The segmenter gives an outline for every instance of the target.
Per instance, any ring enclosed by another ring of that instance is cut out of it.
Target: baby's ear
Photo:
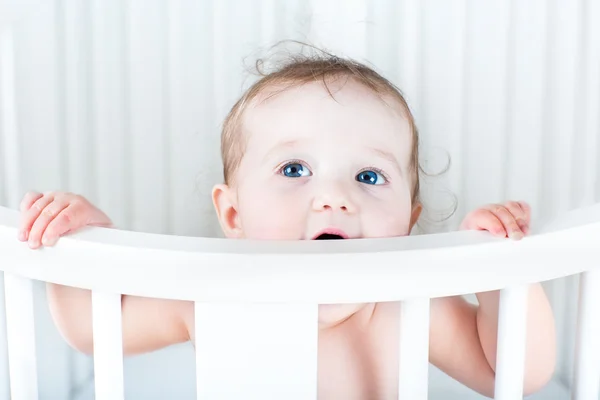
[[[237,209],[236,197],[233,189],[224,184],[219,184],[214,186],[212,193],[212,198],[216,213],[223,232],[227,238],[238,238],[242,237],[242,231]]]
[[[420,203],[416,203],[413,207],[412,213],[411,216],[410,227],[409,232],[412,231],[412,230],[414,226],[417,222],[421,214],[422,210],[422,206]]]

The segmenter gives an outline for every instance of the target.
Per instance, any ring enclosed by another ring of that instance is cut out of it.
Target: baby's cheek
[[[399,204],[398,207],[374,207],[370,208],[371,211],[362,216],[362,223],[365,236],[372,237],[390,237],[405,236],[409,234],[411,211]]]
[[[252,200],[244,204],[240,209],[240,217],[245,237],[249,239],[268,240],[274,240],[297,239],[301,237],[303,230],[302,217],[302,210],[304,209],[299,207],[297,198],[287,195],[275,192],[265,192],[255,195]]]

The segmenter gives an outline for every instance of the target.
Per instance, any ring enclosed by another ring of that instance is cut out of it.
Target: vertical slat
[[[4,273],[0,271],[0,382],[6,382],[7,384],[0,386],[0,399],[10,399],[10,385],[9,383],[10,379],[8,361],[7,335],[6,324],[4,285]]]
[[[558,307],[552,305],[556,310],[554,318],[558,323],[556,341],[561,344],[558,347],[556,375],[570,388],[572,384],[571,378],[574,365],[574,359],[573,355],[575,351],[577,322],[578,299],[579,287],[579,275],[571,275],[559,280],[562,284],[562,288],[557,291],[555,302],[558,303]],[[562,291],[563,295],[559,295]]]
[[[343,14],[342,19],[346,21],[347,27],[343,30],[336,33],[340,41],[340,45],[344,46],[344,53],[351,57],[363,62],[367,62],[366,56],[368,51],[367,46],[367,29],[368,1],[363,0],[344,1],[344,7],[335,7],[329,15],[329,21],[336,21],[341,20],[338,16],[341,11]]]
[[[213,126],[220,130],[223,119],[240,96],[242,90],[251,84],[256,78],[255,74],[247,75],[248,71],[253,72],[256,55],[264,56],[257,50],[259,30],[253,22],[259,20],[261,11],[259,7],[250,2],[219,1],[215,0],[210,2],[212,10],[212,56],[211,61],[213,62],[212,77],[214,87],[218,88],[211,92],[211,99],[214,103],[215,109],[214,117],[217,121]]]
[[[92,296],[93,320],[93,334],[95,393],[95,400],[118,400],[124,398],[123,366],[122,327],[121,302],[121,294],[105,293],[93,291]]]
[[[28,400],[38,400],[38,388],[35,333],[33,298],[33,289],[31,280],[5,273],[4,279],[6,312],[8,353],[11,393],[11,399]]]
[[[0,103],[2,107],[2,127],[0,131],[2,135],[2,148],[0,148],[0,162],[2,162],[5,175],[2,184],[6,192],[7,206],[12,207],[18,207],[21,190],[21,182],[19,142],[17,122],[17,108],[15,96],[15,78],[14,37],[11,29],[4,29],[0,34],[0,74]],[[0,330],[0,334],[6,331],[6,341],[0,342],[0,355],[5,354],[7,357],[1,361],[7,373],[2,374],[0,368],[0,379],[7,379],[14,375],[13,369],[19,371],[18,357],[20,357],[19,350],[27,351],[27,349],[14,348],[14,340],[19,340],[19,336],[15,337],[14,329],[20,329],[19,320],[12,325],[15,315],[9,315],[8,308],[13,304],[19,307],[18,299],[14,298],[15,293],[10,293],[6,288],[12,284],[14,288],[16,278],[4,273],[4,284],[1,289],[5,306],[0,308],[0,319],[6,321],[6,330]],[[9,388],[6,386],[6,394],[0,391],[0,395],[8,396]],[[13,388],[13,398],[17,398],[14,393],[23,388]],[[37,378],[31,389],[37,391]],[[9,350],[12,335],[13,350]],[[33,305],[32,293],[28,294]],[[13,359],[9,364],[8,360],[9,356]],[[22,320],[23,325],[29,321]],[[27,303],[22,305],[26,310]],[[33,319],[33,309],[31,313]],[[31,330],[31,335],[35,334]]]
[[[58,170],[60,174],[60,183],[55,184],[55,187],[62,190],[68,190],[69,184],[69,140],[67,136],[67,122],[68,117],[66,88],[67,84],[67,70],[66,66],[67,62],[67,42],[66,35],[68,35],[67,29],[68,7],[63,0],[56,0],[53,5],[55,46],[54,53],[56,72],[55,70],[56,90],[54,97],[54,101],[56,105],[57,140],[60,151],[58,162],[59,163]]]
[[[585,163],[580,171],[583,175],[583,194],[580,204],[584,206],[590,205],[596,200],[595,193],[595,185],[600,191],[600,172],[600,142],[599,138],[600,134],[600,28],[600,2],[593,0],[587,0],[584,6],[584,24],[585,28],[583,36],[584,51],[585,57],[583,67],[584,71],[581,86],[584,91],[585,101],[585,111],[583,121],[583,127],[585,159]]]
[[[315,38],[310,41],[314,40],[318,46],[339,56],[355,58],[363,62],[367,52],[367,27],[366,18],[368,10],[365,0],[349,0],[344,3],[344,7],[339,7],[335,2],[320,1],[314,0],[310,2],[313,13],[313,20],[311,26],[311,35]]]
[[[1,64],[0,68],[0,103],[2,106],[2,126],[0,132],[2,135],[2,143],[3,147],[0,152],[5,177],[2,184],[6,193],[8,207],[18,207],[22,190],[20,165],[21,165],[19,146],[19,132],[17,124],[17,109],[15,97],[15,79],[14,48],[13,35],[11,30],[7,29],[0,35],[0,52],[2,56],[0,59]]]
[[[574,153],[575,143],[583,136],[577,130],[577,117],[579,101],[576,90],[578,77],[580,73],[579,66],[581,62],[580,30],[581,24],[581,2],[570,2],[566,7],[559,1],[550,1],[548,9],[549,22],[547,56],[548,70],[546,81],[544,128],[543,153],[544,157],[542,167],[545,171],[542,181],[543,189],[541,206],[548,215],[555,215],[569,210],[572,206],[573,183],[580,180],[581,171],[574,169]]]
[[[64,20],[64,26],[59,28],[64,31],[61,46],[64,50],[63,69],[62,73],[63,85],[60,95],[64,100],[64,117],[63,146],[68,150],[61,161],[67,170],[64,174],[66,178],[64,187],[73,192],[82,194],[96,202],[97,198],[94,183],[95,153],[93,143],[94,132],[91,125],[90,82],[91,54],[90,19],[89,3],[75,0],[65,0],[62,13]]]
[[[498,323],[495,393],[494,400],[515,400],[523,398],[524,369],[525,365],[527,304],[528,286],[517,286],[501,290],[500,295]]]
[[[0,34],[0,100],[2,123],[0,130],[2,136],[0,152],[0,161],[3,165],[4,176],[1,184],[4,188],[8,207],[18,207],[21,188],[20,176],[21,178],[18,139],[18,131],[16,114],[14,60],[14,38],[12,30],[7,27]],[[0,380],[9,379],[8,350],[8,330],[5,324],[7,317],[6,308],[0,305],[0,318],[3,322],[0,328],[0,335],[6,333],[7,341],[0,340],[0,356],[5,355],[0,362]],[[5,297],[4,285],[0,285],[0,294],[5,305],[9,302]],[[9,386],[0,390],[0,396],[9,397]]]
[[[430,316],[430,299],[411,299],[401,303],[399,361],[399,399],[424,400],[428,399],[429,340]]]
[[[35,12],[30,13],[26,18],[21,18],[14,28],[15,40],[14,65],[16,115],[19,124],[18,141],[23,150],[19,155],[23,164],[28,168],[21,168],[20,173],[27,188],[43,192],[49,190],[62,190],[62,182],[63,173],[61,160],[64,148],[63,143],[60,93],[62,89],[60,75],[60,62],[61,52],[57,33],[59,22],[57,16],[60,9],[54,2],[39,2]],[[19,197],[23,196],[23,192],[15,193]],[[40,46],[42,40],[44,45]]]
[[[399,29],[398,36],[398,76],[397,81],[417,121],[419,121],[422,107],[422,93],[421,89],[422,75],[422,49],[421,45],[422,37],[422,3],[418,0],[407,0],[400,3],[399,10],[399,21],[396,23]]]
[[[536,221],[540,210],[538,206],[544,199],[538,198],[540,179],[544,172],[541,168],[543,135],[544,131],[543,110],[545,92],[546,66],[545,60],[546,22],[546,0],[533,0],[528,2],[513,1],[513,30],[510,43],[510,62],[509,66],[511,79],[508,83],[511,100],[509,104],[509,123],[507,139],[506,186],[506,199],[527,199],[532,208],[532,220]]]
[[[231,73],[233,66],[231,65],[230,52],[230,40],[229,42],[230,31],[228,25],[230,15],[228,11],[227,2],[215,0],[211,2],[212,6],[212,36],[213,41],[212,46],[212,59],[213,65],[212,71],[213,87],[216,89],[211,92],[213,101],[215,105],[216,126],[220,126],[220,124],[233,104],[233,99],[231,86],[239,82],[237,74]]]
[[[594,164],[588,161],[588,157],[594,157],[596,150],[596,138],[600,132],[595,131],[598,112],[598,103],[594,104],[594,100],[600,92],[599,80],[600,70],[600,64],[597,64],[600,44],[593,36],[595,30],[594,25],[598,25],[597,16],[593,15],[595,6],[589,2],[583,0],[575,3],[571,6],[575,15],[573,30],[570,34],[574,36],[574,42],[570,46],[577,49],[574,70],[573,87],[571,87],[573,114],[573,133],[568,136],[571,143],[571,176],[569,180],[569,208],[574,208],[582,206],[586,200],[589,206],[592,199],[588,196],[593,193],[596,173]],[[584,169],[592,167],[591,172]]]
[[[91,78],[90,92],[86,94],[92,107],[90,118],[91,130],[94,134],[92,142],[96,164],[93,169],[96,173],[94,183],[98,199],[98,206],[109,214],[116,225],[126,229],[131,229],[131,175],[130,138],[128,132],[128,123],[129,86],[125,84],[127,77],[127,44],[130,37],[125,29],[126,23],[125,11],[126,3],[119,0],[92,0],[90,4],[92,21],[90,29],[91,33],[91,44],[89,52],[93,65],[90,72]]]
[[[318,305],[294,304],[217,304],[195,303],[195,332],[197,387],[197,399],[206,399],[217,400],[221,399],[276,400],[283,399],[296,400],[317,399],[317,365]]]
[[[6,156],[4,154],[5,144],[4,146],[3,132],[4,128],[3,123],[4,118],[3,91],[3,72],[4,66],[3,47],[4,35],[0,32],[0,160],[4,160]],[[2,183],[0,183],[0,206],[7,206],[7,193],[5,185]],[[4,182],[7,178],[4,163],[0,161],[0,182]]]
[[[168,13],[168,51],[169,127],[168,131],[170,143],[170,220],[173,233],[180,235],[199,236],[213,236],[219,230],[214,215],[214,208],[211,202],[201,201],[201,199],[211,199],[211,187],[206,181],[216,182],[220,173],[220,132],[218,127],[222,121],[216,119],[214,95],[215,91],[213,76],[216,66],[208,60],[213,60],[213,2],[169,2]],[[198,224],[190,224],[190,220],[203,221]]]
[[[267,47],[276,40],[275,34],[276,30],[277,12],[278,10],[277,5],[275,0],[260,0],[260,10],[261,10],[258,29],[259,31],[260,45]]]
[[[375,66],[377,70],[394,82],[396,81],[396,65],[400,60],[396,57],[397,47],[397,40],[391,40],[390,32],[394,32],[397,27],[398,4],[392,0],[381,0],[368,2],[366,34],[367,60]]]
[[[580,8],[584,4],[588,5],[596,2],[570,2],[566,8],[558,2],[548,2],[549,17],[548,22],[549,30],[547,63],[549,72],[546,81],[544,127],[544,138],[541,151],[543,161],[541,178],[540,207],[541,211],[546,217],[557,214],[589,200],[586,196],[594,196],[587,188],[595,180],[594,176],[597,172],[597,160],[594,156],[598,130],[592,126],[597,113],[593,108],[594,92],[598,93],[598,86],[594,87],[594,79],[598,74],[598,70],[594,70],[594,53],[597,53],[597,41],[591,35],[597,22],[592,22],[587,31],[581,28],[586,25],[586,21],[594,21],[594,7]],[[551,282],[553,287],[552,300],[556,304],[557,338],[560,344],[557,371],[566,382],[571,378],[573,345],[575,341],[574,325],[572,321],[575,308],[573,304],[573,282],[569,277]],[[586,114],[591,106],[592,115]],[[586,71],[586,67],[591,66],[592,70]]]
[[[275,2],[281,11],[281,15],[276,21],[277,25],[276,32],[276,38],[286,38],[300,40],[305,40],[308,36],[313,16],[313,15],[310,3],[303,0],[289,0],[291,1],[280,2],[282,1]]]
[[[464,119],[464,95],[465,82],[468,78],[465,73],[466,28],[467,8],[466,1],[427,0],[423,9],[422,50],[423,54],[422,69],[422,94],[427,103],[421,111],[421,118],[417,122],[421,135],[421,157],[424,169],[432,174],[439,174],[449,167],[448,172],[430,182],[426,179],[421,180],[423,195],[430,202],[429,211],[440,210],[437,215],[431,215],[432,219],[439,221],[449,217],[452,210],[457,206],[457,211],[448,222],[453,227],[458,226],[464,213],[462,201],[456,202],[452,193],[462,193],[462,174]],[[445,224],[437,224],[428,228],[429,233],[435,230],[447,231],[449,227]],[[441,194],[441,187],[450,189],[451,193]],[[439,27],[443,27],[443,35],[441,31]]]
[[[506,149],[507,107],[509,103],[507,84],[508,50],[510,23],[510,1],[498,2],[468,2],[467,45],[468,80],[465,86],[466,115],[465,128],[464,166],[463,171],[466,184],[461,193],[464,199],[465,210],[471,210],[487,203],[505,201],[502,185],[506,167]]]
[[[133,1],[128,4],[129,28],[129,84],[131,119],[131,154],[133,178],[131,182],[134,207],[132,211],[133,219],[132,229],[158,233],[166,233],[168,226],[167,216],[168,210],[169,143],[166,128],[168,121],[168,100],[165,95],[168,60],[165,53],[166,28],[167,18],[164,1],[154,0],[141,2]]]
[[[573,383],[572,400],[595,400],[599,399],[600,370],[600,271],[596,270],[580,273],[579,305],[575,349],[575,361],[573,371]]]

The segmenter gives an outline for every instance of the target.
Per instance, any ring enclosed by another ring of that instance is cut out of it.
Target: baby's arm
[[[190,327],[194,326],[193,302],[122,296],[122,322],[124,354],[128,355],[148,352],[177,343],[188,341],[192,337]],[[33,250],[43,245],[50,246],[55,244],[60,236],[88,225],[95,226],[113,227],[110,219],[101,211],[91,204],[83,197],[68,193],[27,193],[21,204],[21,216],[19,240],[26,241]],[[47,294],[51,314],[58,329],[68,343],[79,351],[90,354],[93,352],[93,341],[91,295],[89,290],[48,283]]]
[[[431,305],[430,351],[432,363],[466,385],[487,396],[493,397],[494,389],[497,339],[499,291],[476,294],[480,306],[469,305],[462,297],[453,297],[433,299]],[[525,362],[524,396],[540,389],[551,379],[555,366],[556,350],[554,317],[549,303],[542,286],[538,284],[530,285],[527,314],[526,358]],[[469,213],[460,229],[488,230],[495,235],[519,239],[529,233],[530,210],[526,203],[510,202],[504,205],[491,205]]]
[[[193,325],[193,303],[181,301],[127,296],[122,296],[122,314],[123,348],[125,356],[146,353],[178,343],[182,343],[190,340],[190,331],[188,327]],[[50,310],[54,321],[60,333],[70,345],[79,351],[88,354],[93,354],[93,342],[91,296],[91,292],[87,290],[52,284],[47,284],[47,292]]]
[[[366,310],[373,311],[374,304],[360,303],[352,303],[348,304],[323,304],[319,305],[318,314],[318,325],[320,330],[332,328],[344,322],[361,311]]]

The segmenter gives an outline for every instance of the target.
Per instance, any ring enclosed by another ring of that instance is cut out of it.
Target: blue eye
[[[386,179],[380,173],[370,170],[360,172],[356,177],[356,180],[363,183],[374,185],[380,185],[386,183]]]
[[[294,178],[299,177],[306,176],[310,176],[311,174],[310,170],[306,167],[303,165],[299,163],[289,163],[291,164],[286,164],[282,169],[281,171],[285,176]]]

